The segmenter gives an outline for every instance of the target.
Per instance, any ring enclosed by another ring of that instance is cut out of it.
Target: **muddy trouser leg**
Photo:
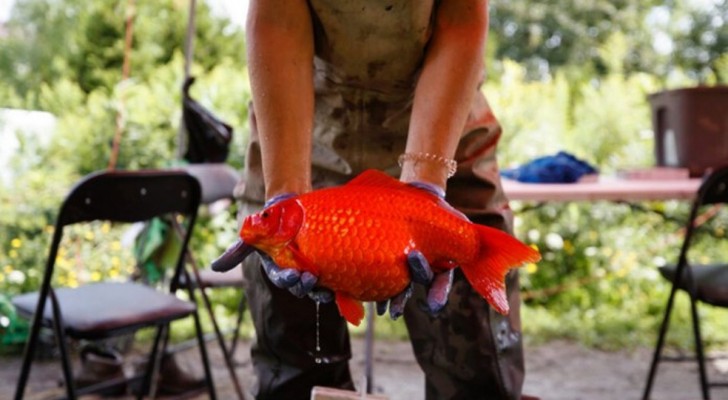
[[[470,285],[458,268],[455,274],[453,286],[446,307],[434,318],[418,307],[424,300],[424,288],[418,285],[412,298],[407,304],[404,316],[416,358],[426,377],[426,400],[445,399],[520,399],[524,376],[524,362],[520,315],[520,297],[518,271],[513,269],[506,277],[507,293],[510,309],[509,316],[503,316],[492,310],[488,304]],[[482,158],[474,167],[469,164],[461,164],[461,173],[448,182],[447,199],[449,203],[465,212],[472,221],[511,232],[512,215],[500,188],[493,147],[490,157]],[[479,176],[463,173],[463,169],[480,170]]]
[[[256,399],[262,400],[269,399],[310,399],[311,389],[315,386],[321,386],[354,389],[347,361],[351,358],[349,337],[346,323],[339,315],[335,303],[319,304],[319,336],[320,352],[316,352],[317,340],[317,332],[316,303],[307,297],[299,299],[286,290],[280,289],[271,284],[262,270],[257,255],[251,255],[245,262],[244,269],[247,282],[246,294],[256,332],[256,341],[251,350],[253,365],[258,380],[255,392]],[[317,364],[316,358],[324,361]]]
[[[511,310],[508,318],[493,311],[482,297],[474,291],[461,272],[457,270],[447,306],[437,317],[432,317],[418,307],[424,299],[423,287],[418,287],[405,312],[405,319],[416,358],[426,377],[426,400],[445,399],[519,399],[523,380],[523,361],[521,333],[513,327],[518,324],[518,306],[513,303],[519,300],[517,271],[511,271],[507,280],[509,291]]]

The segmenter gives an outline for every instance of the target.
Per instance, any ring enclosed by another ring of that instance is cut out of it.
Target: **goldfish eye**
[[[268,218],[269,216],[268,212],[263,212],[261,216],[264,218]]]

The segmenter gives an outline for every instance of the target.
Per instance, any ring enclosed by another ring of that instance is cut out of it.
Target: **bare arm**
[[[255,110],[262,154],[262,163],[266,188],[266,198],[285,193],[302,193],[310,190],[310,155],[313,114],[313,37],[310,12],[306,0],[251,0],[246,27],[247,48],[253,104]]]
[[[488,0],[443,0],[437,12],[434,31],[420,78],[417,84],[406,149],[407,153],[429,153],[449,159],[453,157],[468,115],[475,90],[482,76],[483,60],[488,27]],[[443,165],[432,162],[411,161],[404,162],[401,180],[406,182],[419,181],[436,184],[444,188],[447,177],[447,170]]]

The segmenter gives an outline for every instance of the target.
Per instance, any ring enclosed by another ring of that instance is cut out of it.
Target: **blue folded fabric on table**
[[[554,155],[544,156],[535,159],[521,166],[515,168],[502,170],[501,174],[503,177],[521,182],[538,183],[571,183],[576,182],[584,175],[597,173],[597,169],[586,162],[565,151],[561,151]]]

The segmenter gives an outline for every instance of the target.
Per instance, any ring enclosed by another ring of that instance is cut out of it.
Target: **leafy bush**
[[[0,85],[0,106],[47,110],[59,119],[49,146],[39,146],[26,139],[11,164],[11,183],[0,182],[0,294],[11,295],[37,289],[57,209],[69,186],[86,173],[107,168],[118,123],[123,127],[117,169],[170,167],[178,162],[183,72],[182,48],[186,10],[183,2],[171,0],[139,4],[130,80],[120,81],[123,52],[123,2],[95,3],[73,0],[54,2],[27,0],[8,26],[9,35],[0,39],[0,71],[9,85]],[[609,348],[653,343],[669,287],[657,274],[656,267],[675,258],[687,205],[679,202],[640,203],[636,209],[624,204],[594,203],[534,205],[515,202],[517,236],[543,250],[544,261],[521,269],[524,300],[523,326],[530,341],[566,336],[590,345]],[[598,37],[578,43],[582,20],[576,17],[569,26],[569,56],[550,50],[516,61],[493,62],[484,90],[505,131],[500,146],[501,166],[514,166],[564,149],[597,166],[602,174],[610,175],[622,168],[648,166],[654,163],[648,94],[661,88],[695,84],[694,72],[680,70],[681,65],[671,66],[666,74],[638,72],[634,51],[643,52],[645,37],[629,38],[602,24]],[[191,73],[198,78],[191,94],[236,129],[228,163],[239,168],[243,165],[250,93],[241,32],[210,16],[203,4],[198,11],[197,54]],[[128,271],[135,260],[122,240],[125,231],[101,224],[90,230],[76,231],[60,256],[57,280],[72,284]],[[498,34],[491,37],[491,55],[517,54],[522,44],[507,34],[515,27],[516,37],[529,37],[537,47],[558,37],[540,37],[538,23],[518,24],[520,19],[539,21],[532,8],[499,1],[496,15],[504,16]],[[219,215],[202,214],[191,245],[204,266],[234,240],[236,223],[233,208]],[[92,270],[77,261],[88,253],[87,238],[101,234],[109,236],[103,248],[126,248],[127,254]],[[679,298],[670,341],[680,347],[688,347],[690,334],[684,296]],[[710,328],[705,330],[707,341],[725,345],[728,320],[706,307]],[[728,56],[722,56],[699,76],[710,84],[724,82],[728,72]],[[403,322],[377,318],[378,334],[390,337],[406,337]],[[707,260],[717,259],[726,246],[713,244],[711,234],[700,242],[695,254]],[[214,304],[235,313],[238,291],[214,291]],[[706,225],[714,237],[724,237],[726,219],[718,216]],[[562,18],[540,21],[550,30],[562,31]],[[640,18],[619,20],[627,26],[639,26]],[[558,69],[541,68],[544,62],[556,62]],[[569,12],[569,7],[554,11],[557,16]]]

